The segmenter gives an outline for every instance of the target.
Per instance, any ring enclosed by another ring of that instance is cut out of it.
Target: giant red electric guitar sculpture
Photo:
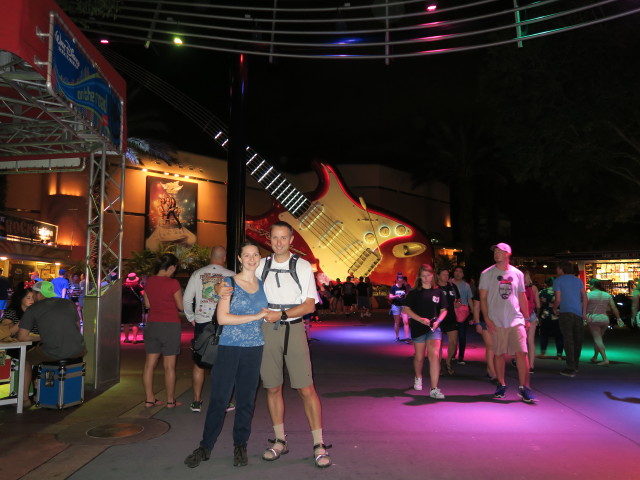
[[[321,180],[319,186],[309,199],[255,152],[248,148],[247,171],[279,204],[266,216],[247,220],[247,236],[268,247],[269,226],[277,220],[284,220],[291,224],[299,235],[294,236],[293,249],[305,253],[311,253],[306,257],[330,278],[344,278],[348,275],[369,276],[374,283],[391,283],[398,272],[402,272],[413,284],[422,263],[433,263],[433,253],[430,243],[422,233],[404,223],[389,216],[363,208],[347,191],[334,169],[324,163],[315,166]]]

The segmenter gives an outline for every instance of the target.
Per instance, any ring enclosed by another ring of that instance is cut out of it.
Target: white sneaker
[[[420,378],[416,377],[414,380],[414,390],[420,391],[423,389],[422,382],[422,378]]]
[[[436,399],[445,399],[445,397],[441,392],[439,388],[432,388],[430,391],[430,397]]]

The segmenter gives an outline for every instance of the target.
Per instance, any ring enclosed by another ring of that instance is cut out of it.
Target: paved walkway
[[[466,365],[456,367],[455,375],[441,377],[440,386],[447,400],[431,400],[427,389],[417,393],[412,388],[412,346],[394,342],[389,316],[377,312],[369,322],[332,316],[312,328],[312,347],[316,384],[323,404],[325,441],[334,445],[331,453],[336,465],[324,471],[313,466],[312,441],[297,393],[286,387],[285,392],[287,433],[291,452],[275,462],[264,462],[259,457],[272,433],[262,390],[258,394],[247,467],[232,467],[231,412],[210,460],[191,470],[182,461],[198,444],[205,415],[190,412],[190,361],[187,347],[190,331],[184,331],[178,375],[178,398],[184,405],[176,409],[144,408],[140,375],[144,358],[143,345],[123,345],[121,383],[101,393],[89,392],[84,405],[61,411],[33,408],[18,416],[12,407],[0,407],[0,479],[174,479],[234,478],[267,480],[296,478],[369,479],[401,479],[427,477],[431,479],[545,479],[566,478],[595,479],[638,479],[640,447],[640,334],[626,330],[611,330],[606,339],[612,365],[605,367],[582,363],[578,377],[568,378],[558,375],[564,363],[554,359],[539,359],[531,382],[539,400],[535,405],[524,404],[516,396],[517,385],[515,369],[507,367],[509,389],[504,400],[491,399],[494,388],[484,376],[483,351],[479,339],[471,330]],[[583,361],[591,356],[591,340],[586,333]],[[156,375],[157,388],[162,389],[161,368]],[[164,400],[164,392],[159,391],[157,397]]]

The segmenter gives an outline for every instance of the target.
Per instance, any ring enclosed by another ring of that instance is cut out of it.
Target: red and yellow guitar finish
[[[421,263],[433,263],[433,252],[430,242],[419,230],[383,213],[366,209],[349,194],[334,169],[325,164],[314,165],[320,178],[319,186],[308,198],[256,153],[248,148],[247,171],[277,202],[274,209],[264,217],[248,219],[246,223],[247,236],[269,248],[269,228],[275,221],[283,220],[291,224],[297,232],[292,247],[331,279],[339,278],[343,279],[348,275],[370,277],[373,283],[392,283],[397,273],[402,272],[413,285]]]

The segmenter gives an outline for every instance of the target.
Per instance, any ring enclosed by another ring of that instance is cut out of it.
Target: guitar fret
[[[279,193],[277,197],[276,197],[278,201],[280,201],[280,203],[283,203],[280,199],[280,196],[285,194],[289,188],[290,186],[291,185],[286,185],[283,191]],[[290,192],[289,195],[291,194]],[[288,199],[288,196],[287,197]]]
[[[291,204],[290,209],[289,209],[292,214],[295,215],[295,213],[299,207],[300,202],[304,202],[306,200],[304,196],[298,192],[296,193],[297,197],[293,199],[293,203]]]
[[[278,185],[277,187],[273,189],[272,195],[275,195],[277,200],[279,200],[279,195],[281,194],[276,195],[275,191],[276,192],[281,188],[283,184],[286,184],[286,179],[283,179]]]
[[[270,166],[268,170],[258,179],[258,182],[261,183],[264,178],[270,173],[273,168],[273,167]]]
[[[258,165],[251,173],[252,177],[254,175],[256,171],[260,168],[265,161],[263,159]]]
[[[264,188],[268,190],[271,185],[280,177],[280,176],[279,172],[273,179],[273,180]]]
[[[302,204],[301,202],[300,205],[295,204],[295,208],[292,207],[292,210],[290,210],[292,214],[292,215],[296,216],[296,214],[301,207],[303,207],[306,201],[306,199],[305,197],[301,195]],[[303,208],[303,212],[304,214],[304,210]]]
[[[291,211],[290,210],[291,205],[295,204],[296,202],[296,198],[298,194],[294,186],[293,189],[291,193],[292,194],[291,198],[288,197],[283,200],[283,204],[287,210]]]
[[[295,188],[291,187],[293,188],[291,192],[281,201],[281,204],[287,208],[286,202],[292,194],[295,194]],[[287,189],[286,188],[283,192],[284,194],[290,186],[287,186]]]
[[[252,157],[246,162],[246,165],[249,166],[249,164],[259,155],[256,153],[254,153]]]

